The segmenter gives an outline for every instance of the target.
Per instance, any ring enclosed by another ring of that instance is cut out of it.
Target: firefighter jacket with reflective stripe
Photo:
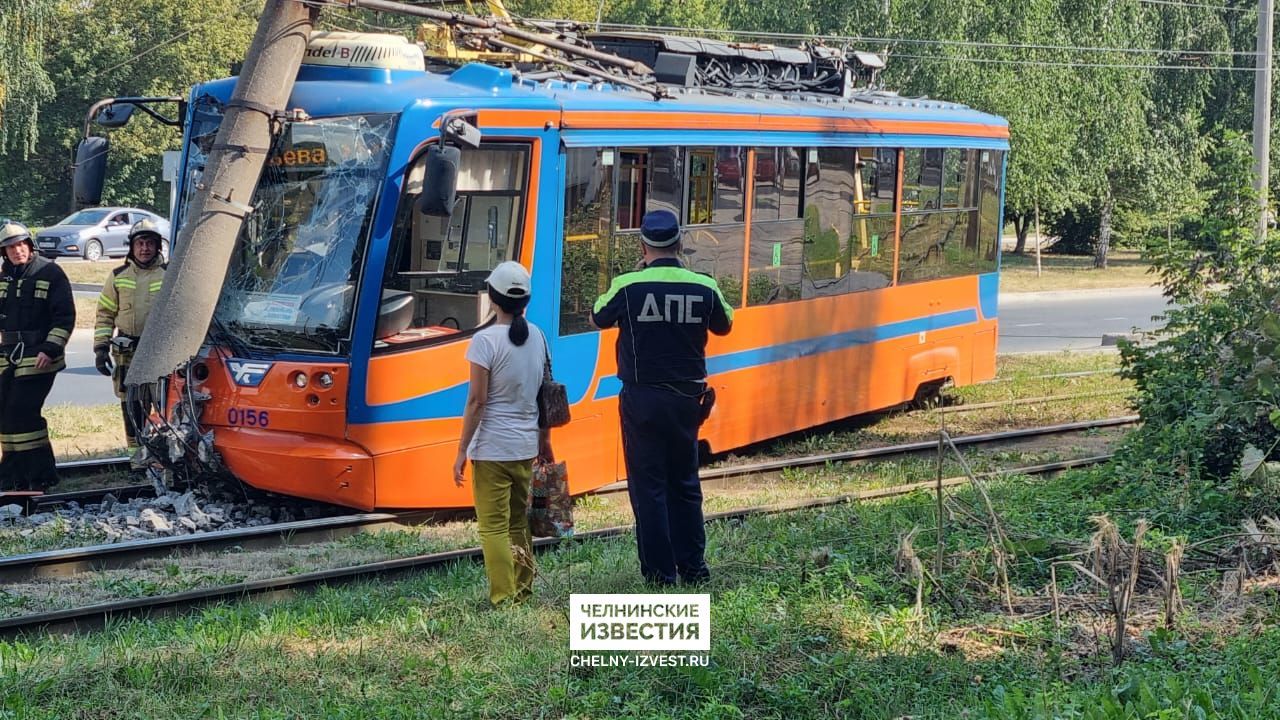
[[[616,347],[618,376],[623,384],[655,384],[702,381],[706,379],[705,349],[708,331],[720,335],[726,334],[731,330],[733,311],[713,278],[683,268],[675,258],[661,258],[650,263],[646,268],[616,277],[607,292],[598,299],[593,310],[593,322],[600,328],[619,326],[620,332]]]
[[[37,255],[24,266],[14,266],[6,259],[0,272],[0,372],[16,364],[15,377],[56,372],[65,367],[64,350],[75,324],[75,305],[70,284],[63,270],[54,263]],[[38,353],[45,353],[53,362],[42,370],[35,367]]]
[[[146,269],[129,260],[113,271],[106,281],[99,297],[94,332],[94,351],[108,347],[115,330],[118,329],[120,334],[136,338],[141,337],[147,317],[162,286],[166,266],[157,261]]]

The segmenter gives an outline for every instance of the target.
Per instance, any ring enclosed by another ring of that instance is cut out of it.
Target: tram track
[[[99,504],[109,493],[117,500],[128,500],[153,491],[154,485],[146,483],[97,488],[86,488],[73,491],[55,492],[32,497],[14,497],[12,501],[23,505],[25,512],[30,513],[66,505],[73,502],[80,505]],[[63,480],[130,471],[130,458],[125,456],[107,458],[67,461],[58,464],[58,470]],[[936,409],[944,413],[967,412],[1016,405],[1075,400],[1083,398],[1107,396],[1115,393],[1109,391],[1102,393],[1059,395],[1024,399],[1004,400],[986,403],[950,406]],[[1036,375],[1029,379],[1069,379],[1098,375],[1115,375],[1117,370],[1103,370]],[[826,458],[829,462],[877,457],[881,449],[873,449],[832,454]],[[1014,378],[1000,378],[977,384],[982,385],[1011,382]],[[1136,420],[1135,416],[1110,419],[1122,424]],[[920,443],[921,451],[933,449],[933,442]],[[613,489],[625,487],[625,483],[615,483]],[[979,438],[994,434],[987,433],[970,437]],[[718,472],[720,469],[703,472]],[[968,442],[982,442],[976,439]]]
[[[228,548],[258,549],[323,542],[358,533],[405,527],[443,513],[415,511],[404,513],[366,513],[256,527],[29,554],[0,559],[0,584],[45,578],[64,578],[83,573],[123,567],[184,551],[215,551]],[[109,619],[177,611],[217,601],[258,596],[288,594],[316,585],[439,567],[458,560],[480,558],[478,547],[249,581],[158,596],[117,600],[80,607],[0,619],[0,636],[8,637],[38,630],[60,632],[98,628]],[[904,456],[939,448],[936,440],[711,468],[699,473],[704,482],[745,479],[790,468],[809,468],[833,463]],[[819,498],[707,514],[709,521],[800,510],[842,503],[887,498],[939,487],[936,479]],[[1128,416],[1115,418],[952,438],[957,447],[996,444],[1028,438],[1134,424],[1137,418]],[[1106,461],[1111,455],[1094,456],[978,474],[987,477],[1014,474],[1043,475]],[[632,526],[624,525],[579,533],[579,540],[611,537],[630,531]],[[942,479],[943,488],[969,483],[968,476]],[[618,492],[626,484],[614,484],[595,491],[603,495]],[[535,548],[554,547],[558,540],[538,539]]]
[[[149,484],[131,485],[95,488],[31,495],[20,493],[5,494],[6,501],[23,505],[26,512],[30,512],[38,508],[52,506],[63,505],[73,502],[82,504],[98,502],[109,493],[120,499],[136,497],[140,493],[152,490],[153,486]],[[80,460],[59,462],[56,466],[59,477],[64,481],[130,471],[130,457],[119,457]]]

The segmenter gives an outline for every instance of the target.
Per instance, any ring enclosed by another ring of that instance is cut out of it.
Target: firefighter
[[[124,263],[112,271],[99,295],[94,334],[94,348],[97,370],[104,375],[111,376],[116,394],[120,398],[126,436],[130,450],[137,449],[137,435],[145,419],[142,403],[126,399],[124,384],[129,366],[149,313],[161,288],[166,267],[161,256],[163,237],[157,224],[148,218],[132,225],[129,235],[129,252]]]
[[[681,235],[677,217],[666,209],[647,212],[641,223],[643,262],[640,270],[618,276],[593,308],[593,321],[598,328],[620,328],[616,349],[618,377],[622,384],[619,408],[630,499],[635,517],[640,570],[646,582],[665,587],[680,581],[691,584],[705,583],[711,577],[704,558],[705,542],[700,481],[698,475],[698,430],[715,399],[706,382],[705,349],[709,332],[723,336],[732,329],[733,311],[713,278],[685,269],[680,261]]]
[[[58,483],[56,465],[42,409],[58,371],[65,367],[65,348],[75,324],[75,306],[70,284],[61,267],[39,255],[28,229],[20,223],[0,220],[0,250],[4,255],[0,279],[0,489],[42,491]]]

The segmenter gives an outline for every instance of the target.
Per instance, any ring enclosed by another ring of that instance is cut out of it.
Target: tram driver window
[[[483,282],[492,268],[503,261],[516,258],[525,192],[528,154],[524,147],[483,145],[478,149],[463,149],[458,173],[456,202],[450,218],[424,215],[413,207],[421,192],[425,166],[425,153],[406,173],[405,194],[398,212],[383,287],[384,304],[406,294],[412,297],[412,320],[409,328],[391,337],[378,340],[378,345],[399,345],[470,330],[487,322],[491,316]]]

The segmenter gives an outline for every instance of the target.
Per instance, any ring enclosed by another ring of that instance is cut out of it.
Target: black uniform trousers
[[[20,377],[14,377],[15,368],[11,366],[0,374],[0,488],[18,490],[43,490],[58,483],[55,457],[49,440],[47,424],[42,415],[43,405],[53,386],[56,373],[51,372]]]
[[[627,384],[620,393],[620,410],[624,453],[628,477],[628,491],[635,519],[640,568],[644,579],[657,584],[673,584],[679,578],[687,582],[702,582],[710,577],[704,558],[705,542],[701,487],[698,475],[698,449],[697,438],[700,416],[699,399],[660,386]]]

